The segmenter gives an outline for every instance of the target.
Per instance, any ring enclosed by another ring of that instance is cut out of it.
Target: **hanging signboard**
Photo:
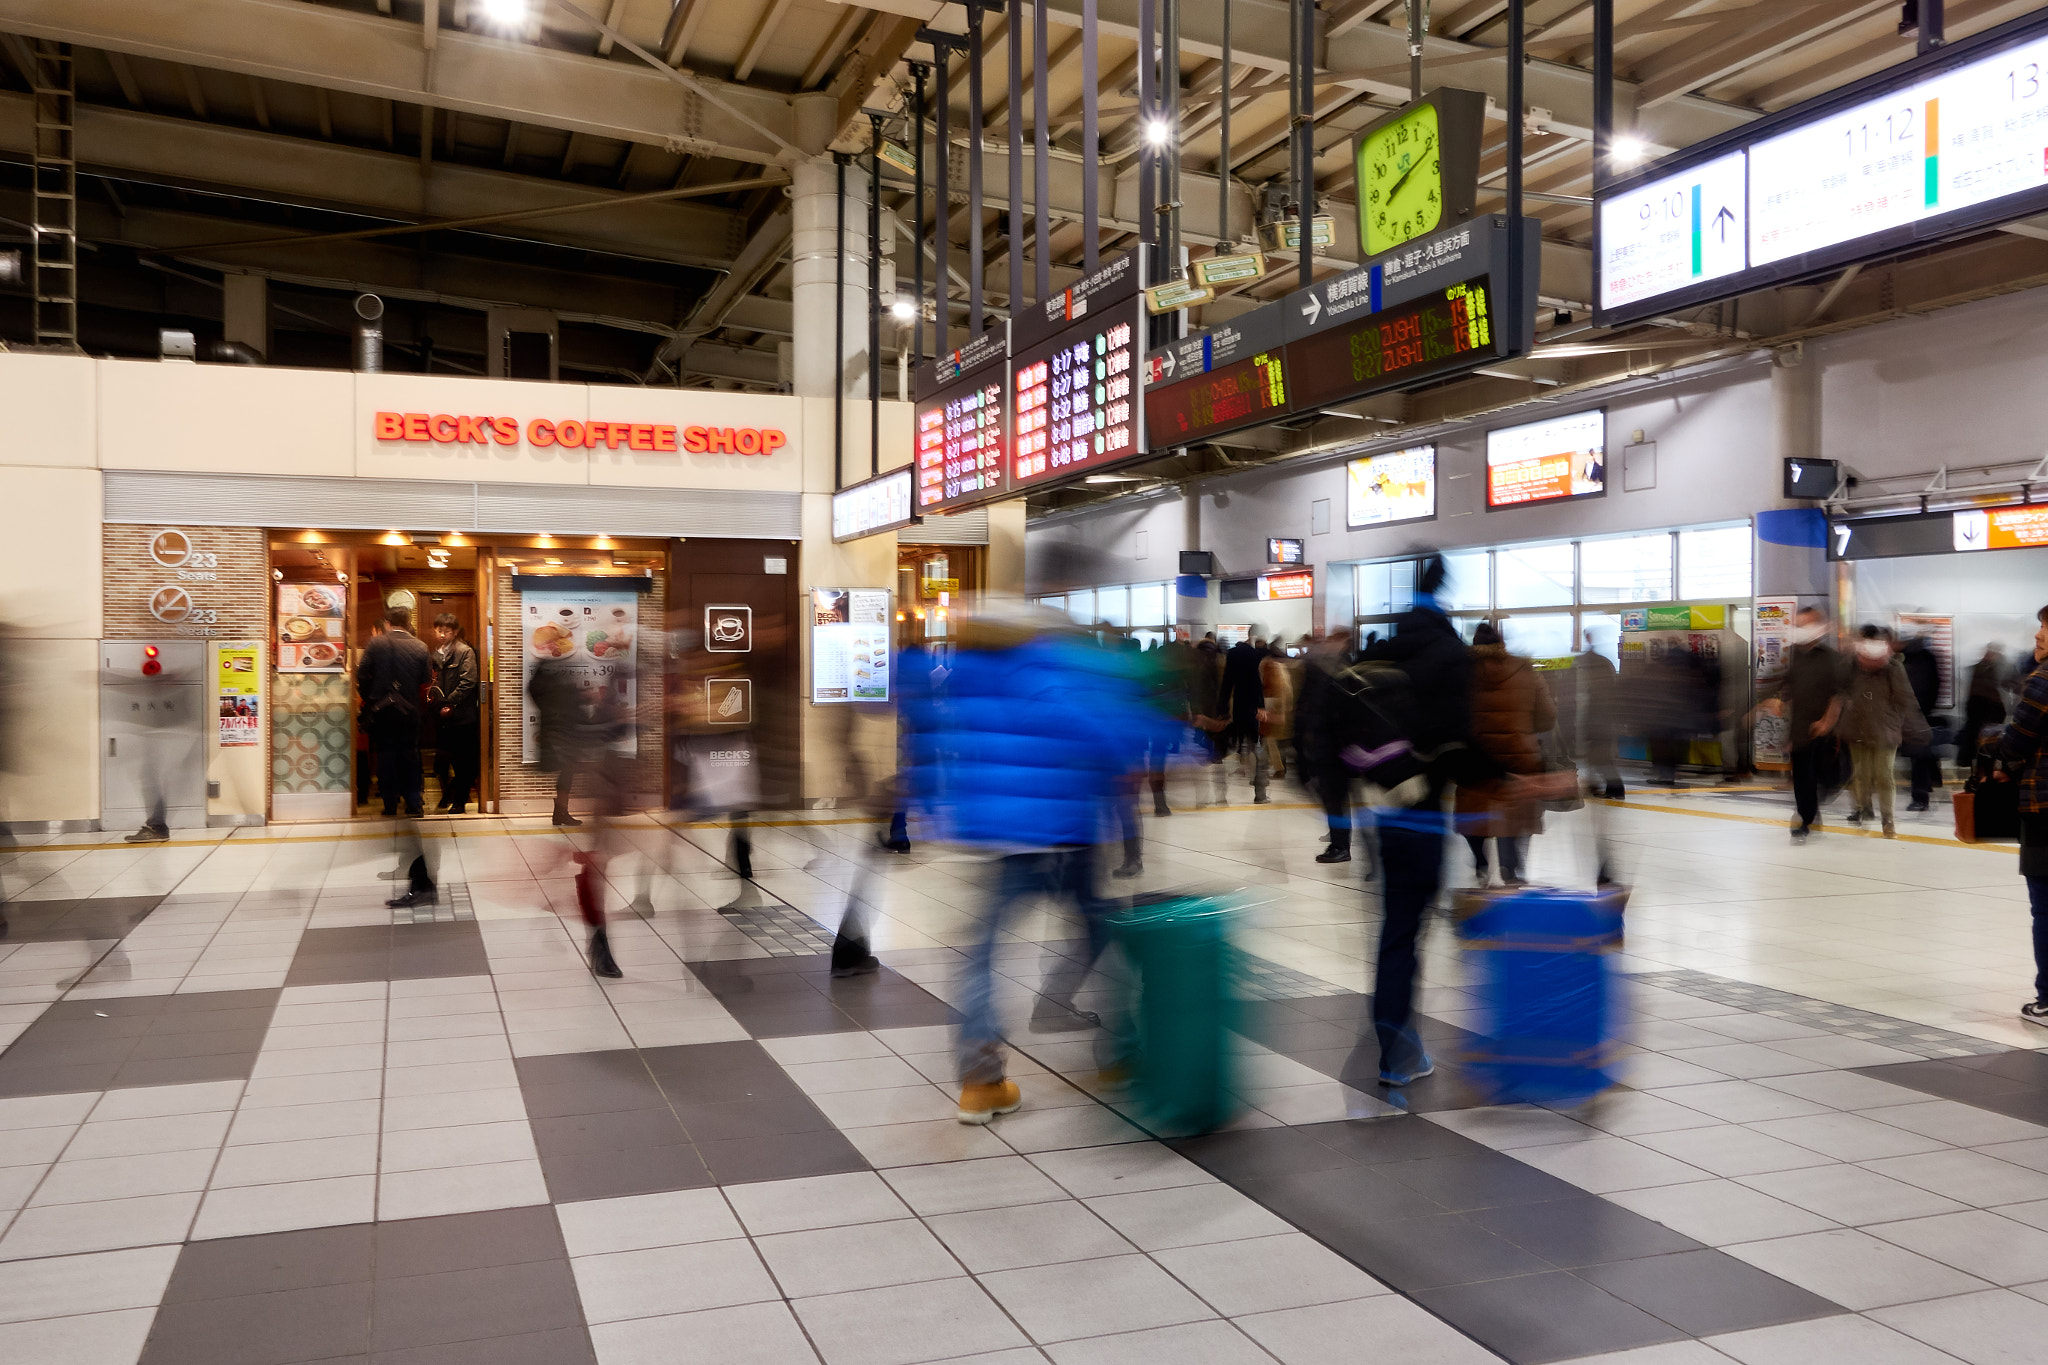
[[[915,486],[912,514],[940,512],[993,500],[1005,491],[1005,460],[1009,431],[1005,386],[1009,333],[1000,323],[960,348],[921,367],[916,379],[913,427]]]
[[[1598,496],[1605,494],[1605,410],[1594,410],[1488,432],[1486,504],[1489,509]]]
[[[850,486],[832,494],[833,541],[843,542],[905,527],[922,521],[915,507],[914,486],[917,468],[913,465],[888,472]]]
[[[1138,257],[1134,252],[1118,258],[1022,318],[1013,328],[1013,350],[1009,369],[1014,421],[1008,486],[1014,492],[1099,471],[1141,455],[1145,450],[1138,363],[1147,319],[1138,283]],[[1055,315],[1069,320],[1064,329],[1052,326]]]

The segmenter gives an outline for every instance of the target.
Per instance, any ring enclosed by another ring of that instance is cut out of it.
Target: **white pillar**
[[[835,380],[833,334],[835,311],[834,282],[840,267],[835,249],[835,230],[838,219],[838,170],[825,148],[836,131],[837,101],[828,94],[799,95],[795,101],[798,143],[808,155],[792,168],[792,268],[793,392],[799,396],[864,398],[868,393],[867,175],[858,165],[846,167],[843,329]]]

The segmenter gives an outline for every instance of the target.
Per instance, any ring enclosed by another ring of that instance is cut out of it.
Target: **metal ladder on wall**
[[[78,346],[77,194],[75,148],[75,72],[71,44],[36,39],[33,45],[34,144],[33,153],[31,287],[34,299],[34,341],[38,347],[76,351]]]

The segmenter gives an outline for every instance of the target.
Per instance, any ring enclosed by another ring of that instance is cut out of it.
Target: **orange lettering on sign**
[[[375,416],[375,439],[382,441],[395,441],[404,439],[404,420],[402,414],[391,412],[377,412]]]
[[[525,425],[525,443],[538,448],[597,449],[601,443],[611,449],[670,452],[681,451],[697,454],[771,455],[789,443],[785,431],[773,428],[714,428],[660,424],[534,418]],[[519,419],[508,416],[429,414],[380,411],[373,413],[373,436],[376,441],[514,446],[522,439]]]
[[[527,437],[529,443],[538,448],[553,446],[556,442],[556,430],[554,424],[547,419],[534,419],[528,424]]]
[[[585,424],[574,420],[568,420],[557,424],[556,431],[558,443],[565,448],[582,448],[586,443],[585,435],[586,431]]]
[[[438,443],[451,443],[455,441],[455,418],[445,414],[437,414],[431,418],[429,429],[433,440]]]
[[[418,413],[405,413],[403,419],[404,439],[408,441],[425,441],[430,439],[428,429],[428,418],[426,414]]]
[[[519,427],[516,419],[508,416],[499,416],[490,419],[493,441],[502,446],[510,446],[518,443]]]
[[[703,453],[707,450],[706,429],[700,426],[688,426],[683,433],[683,450],[689,453]]]
[[[677,452],[677,428],[671,425],[658,425],[653,428],[653,448],[658,451]]]
[[[778,429],[764,429],[761,433],[761,453],[768,455],[773,455],[774,451],[786,444],[787,440],[785,433]]]
[[[629,426],[629,449],[648,451],[653,450],[652,429],[650,424],[636,423]]]

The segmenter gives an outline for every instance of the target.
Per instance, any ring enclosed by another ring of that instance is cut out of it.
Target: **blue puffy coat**
[[[1161,719],[1145,702],[1129,660],[1072,634],[1043,634],[978,623],[965,632],[943,690],[911,715],[911,786],[917,808],[933,823],[937,838],[976,847],[1017,851],[1096,843],[1117,784],[1132,771]]]

